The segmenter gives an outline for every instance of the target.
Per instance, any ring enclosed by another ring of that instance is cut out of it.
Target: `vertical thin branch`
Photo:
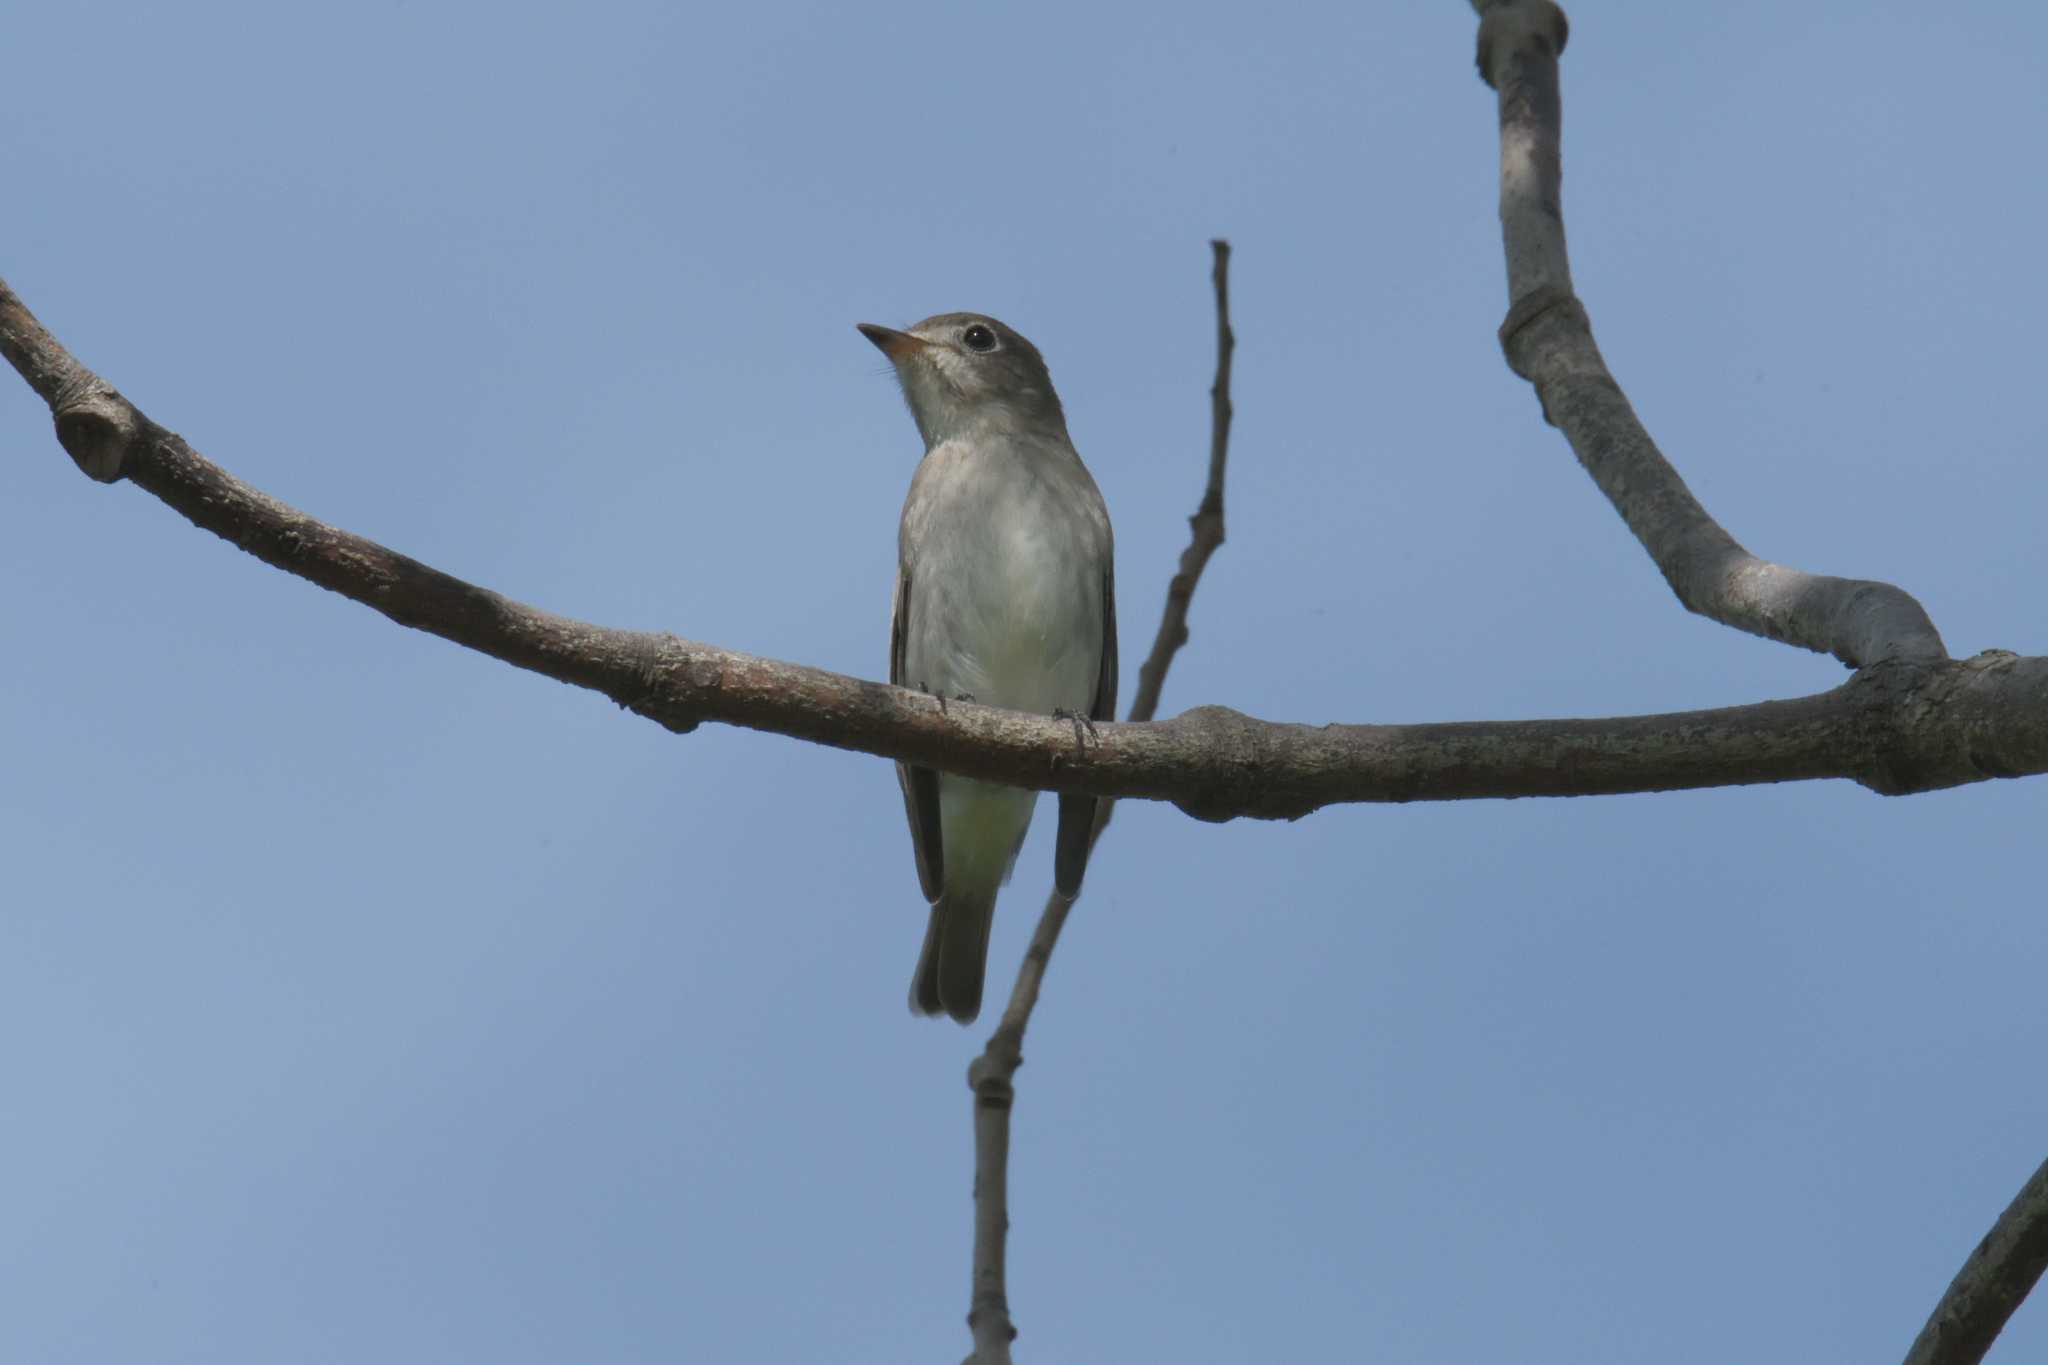
[[[1189,640],[1187,617],[1192,595],[1210,557],[1225,540],[1224,489],[1229,437],[1234,411],[1230,391],[1235,341],[1229,318],[1228,297],[1229,243],[1220,239],[1211,242],[1214,258],[1212,281],[1216,301],[1217,371],[1211,388],[1212,432],[1207,484],[1198,509],[1190,518],[1191,540],[1168,587],[1166,606],[1150,653],[1138,672],[1138,685],[1127,719],[1134,722],[1154,719],[1167,671],[1177,650]],[[1107,806],[1100,823],[1106,823]]]
[[[970,1065],[968,1079],[974,1098],[975,1170],[975,1232],[969,1324],[974,1339],[973,1365],[1010,1365],[1009,1345],[1017,1334],[1008,1309],[1006,1282],[1007,1171],[1014,1074],[1022,1062],[1021,1044],[1054,949],[1074,901],[1052,892],[1023,959],[1009,1002],[983,1053]],[[1218,238],[1211,241],[1217,326],[1217,367],[1211,389],[1212,427],[1207,485],[1197,510],[1190,518],[1191,538],[1168,589],[1163,616],[1151,650],[1142,666],[1127,720],[1153,720],[1171,661],[1189,638],[1187,618],[1193,594],[1208,561],[1225,540],[1224,489],[1230,428],[1234,410],[1230,395],[1232,357],[1235,345],[1228,309],[1229,242]],[[1107,825],[1114,801],[1099,801],[1090,850]]]

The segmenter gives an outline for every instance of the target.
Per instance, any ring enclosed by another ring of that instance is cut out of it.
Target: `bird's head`
[[[956,434],[982,427],[1038,432],[1065,437],[1064,415],[1041,354],[1027,339],[991,316],[959,312],[932,316],[902,331],[863,322],[857,328],[890,359],[927,449]]]

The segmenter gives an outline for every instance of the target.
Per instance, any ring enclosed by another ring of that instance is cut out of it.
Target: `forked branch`
[[[1914,598],[1888,584],[1809,574],[1751,556],[1709,516],[1647,435],[1596,348],[1586,311],[1572,292],[1561,208],[1561,105],[1558,64],[1568,34],[1564,14],[1549,0],[1472,0],[1481,17],[1477,58],[1481,74],[1498,94],[1501,151],[1500,205],[1511,305],[1500,334],[1509,365],[1536,388],[1546,418],[1564,432],[1576,454],[1689,609],[1742,630],[1834,655],[1871,676],[1897,676],[1931,683],[1954,670],[1935,628]],[[2048,1265],[2048,1165],[2041,1167],[1974,1251],[1911,1348],[1907,1365],[1976,1365]],[[2042,702],[2014,696],[2012,705],[2039,715]]]

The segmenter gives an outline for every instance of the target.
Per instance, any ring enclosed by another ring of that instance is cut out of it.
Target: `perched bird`
[[[952,699],[1087,720],[1113,719],[1117,687],[1112,530],[1100,491],[1070,442],[1061,405],[1039,352],[1029,341],[993,317],[947,312],[900,331],[864,323],[858,329],[889,357],[926,449],[903,506],[890,644],[890,682]],[[912,1012],[971,1022],[979,1012],[994,904],[1028,829],[1039,793],[898,764],[920,883],[930,908],[927,931],[909,995]],[[1054,884],[1067,897],[1079,894],[1097,799],[1060,796]]]

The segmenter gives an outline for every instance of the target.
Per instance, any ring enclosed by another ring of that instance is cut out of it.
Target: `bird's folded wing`
[[[937,773],[931,769],[898,763],[896,767],[905,805],[920,884],[927,901],[938,901],[943,889],[943,853]],[[899,570],[892,610],[889,682],[897,686],[920,687],[923,683],[906,678],[904,662],[911,606],[911,577],[907,570]]]

